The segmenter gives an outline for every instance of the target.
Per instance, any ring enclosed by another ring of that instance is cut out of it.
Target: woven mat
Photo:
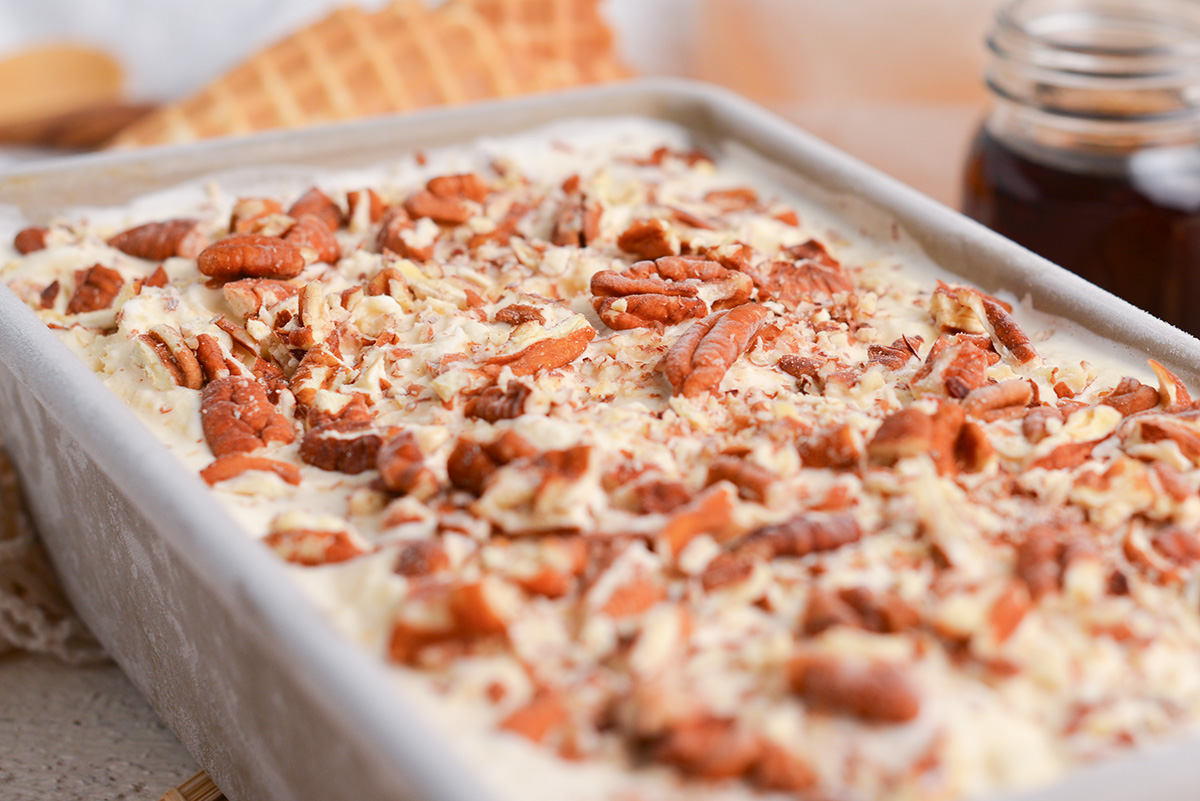
[[[160,801],[225,801],[225,797],[212,781],[206,773],[200,772],[195,775],[179,786],[170,790],[161,797]]]

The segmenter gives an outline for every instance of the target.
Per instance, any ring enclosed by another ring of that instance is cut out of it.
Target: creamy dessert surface
[[[760,170],[693,151],[683,130],[641,120],[566,123],[523,136],[413,155],[368,171],[235,176],[146,198],[124,209],[85,209],[5,238],[3,279],[193,469],[248,532],[276,551],[334,625],[392,666],[395,681],[502,799],[658,799],[676,798],[959,799],[1048,783],[1077,765],[1194,731],[1200,716],[1199,411],[1178,379],[1156,362],[1132,363],[1065,324],[972,288],[935,269],[901,234],[875,239]]]

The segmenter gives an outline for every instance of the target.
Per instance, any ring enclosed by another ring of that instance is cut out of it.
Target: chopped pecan
[[[960,406],[951,402],[940,402],[935,415],[928,415],[913,407],[907,407],[891,414],[884,420],[867,447],[868,456],[875,462],[886,465],[894,464],[898,460],[926,454],[932,459],[940,475],[946,475],[956,466],[955,457],[963,427],[965,414]],[[962,447],[970,448],[973,443],[967,443]]]
[[[434,177],[428,182],[426,188],[409,197],[405,202],[404,208],[413,219],[427,217],[442,225],[459,225],[469,221],[474,214],[473,208],[465,201],[483,202],[488,192],[487,185],[480,176],[473,174]]]
[[[493,423],[499,420],[519,417],[524,411],[525,404],[532,391],[530,387],[518,381],[511,381],[505,389],[495,386],[489,387],[466,403],[463,413],[468,417],[478,418]]]
[[[317,216],[310,214],[304,214],[297,219],[295,224],[284,233],[283,240],[298,250],[307,264],[322,262],[335,265],[341,255],[340,246],[334,233]]]
[[[109,245],[131,256],[148,260],[159,261],[173,257],[196,258],[208,244],[208,239],[199,221],[192,219],[174,219],[165,221],[147,223],[117,234],[108,240]]]
[[[710,561],[700,576],[701,585],[706,592],[711,592],[718,589],[743,582],[751,576],[754,570],[754,560],[740,554],[725,552],[719,554]]]
[[[920,711],[919,696],[900,667],[891,663],[802,653],[789,663],[789,677],[792,688],[813,709],[834,714],[850,715],[873,723],[903,723],[914,719]]]
[[[613,590],[598,611],[603,614],[616,619],[629,618],[643,613],[666,597],[666,589],[650,576],[639,575],[618,586]]]
[[[791,354],[786,354],[780,358],[777,364],[780,370],[798,379],[799,386],[802,390],[811,387],[819,391],[821,382],[819,372],[825,363],[819,359]]]
[[[215,456],[219,457],[229,454],[251,452],[272,443],[288,443],[293,441],[295,434],[288,420],[276,411],[268,399],[263,385],[254,378],[233,375],[209,382],[202,391],[200,413],[204,436]]]
[[[1060,588],[1065,571],[1073,560],[1094,552],[1094,543],[1087,533],[1073,533],[1050,525],[1037,525],[1026,530],[1017,546],[1015,570],[1017,578],[1027,587],[1031,599],[1035,601]]]
[[[1177,376],[1156,360],[1150,358],[1149,363],[1159,381],[1159,392],[1161,404],[1166,412],[1173,412],[1185,409],[1193,403],[1186,386]]]
[[[846,625],[880,633],[894,633],[904,631],[917,625],[920,621],[920,614],[901,597],[893,592],[875,592],[865,587],[842,588],[835,593],[815,588],[810,597],[805,617],[804,628],[806,634],[815,635],[835,625]]]
[[[1086,462],[1090,457],[1099,440],[1079,442],[1069,442],[1056,446],[1053,450],[1030,463],[1029,467],[1050,470],[1063,470],[1075,468]]]
[[[517,352],[491,357],[485,362],[488,366],[496,368],[506,366],[517,376],[531,375],[541,370],[551,370],[566,366],[583,354],[596,333],[595,329],[586,324],[573,326],[564,336],[543,338]]]
[[[195,354],[187,344],[178,330],[165,324],[159,324],[152,327],[149,333],[139,338],[154,349],[164,368],[170,373],[175,384],[190,389],[200,389],[204,381],[204,372]]]
[[[522,304],[511,304],[495,312],[494,321],[516,326],[532,320],[544,325],[546,321],[541,311],[532,305]]]
[[[722,480],[732,482],[738,489],[739,495],[743,498],[761,503],[765,501],[769,487],[777,480],[777,476],[771,471],[742,458],[734,456],[719,456],[710,463],[705,486],[710,486]]]
[[[872,364],[880,364],[885,370],[894,371],[900,369],[912,358],[918,355],[918,348],[921,341],[919,337],[902,336],[890,345],[869,345],[868,350],[868,361]]]
[[[734,187],[729,189],[711,190],[704,195],[705,202],[710,203],[718,207],[724,212],[741,211],[755,208],[758,204],[759,200],[757,192],[751,187]]]
[[[265,233],[261,229],[260,221],[266,218],[283,215],[282,205],[274,198],[260,197],[251,198],[241,198],[234,204],[229,225],[229,232],[236,234]]]
[[[460,437],[450,455],[447,464],[448,477],[452,485],[476,495],[482,494],[490,477],[498,467],[523,458],[530,458],[536,455],[536,448],[516,432],[507,430],[489,444],[481,444],[467,437]]]
[[[307,432],[300,445],[299,454],[302,461],[327,471],[334,471],[350,474],[357,474],[377,467],[380,449],[388,435],[372,428],[371,421],[353,421],[335,420],[316,426]]]
[[[488,185],[483,177],[475,173],[438,176],[431,179],[427,184],[427,189],[435,196],[441,198],[461,198],[480,203],[484,202],[489,192]]]
[[[958,433],[954,446],[954,461],[961,472],[974,473],[982,471],[991,460],[995,453],[995,449],[983,428],[978,423],[968,420],[963,423]]]
[[[663,372],[675,393],[690,397],[716,392],[727,371],[748,347],[770,312],[765,307],[755,303],[748,303],[726,311],[716,312],[697,322],[672,344],[663,362]]]
[[[54,280],[42,290],[39,296],[39,301],[41,309],[48,309],[53,308],[61,290],[61,286],[59,280]]]
[[[444,546],[440,540],[417,540],[405,545],[401,550],[394,569],[397,574],[411,577],[416,576],[424,576],[450,569],[451,562]]]
[[[1014,378],[973,389],[963,400],[963,408],[970,415],[978,417],[985,413],[1008,407],[1023,407],[1033,399],[1033,387],[1028,380]]]
[[[735,495],[728,485],[717,484],[701,493],[687,503],[675,509],[658,534],[670,553],[677,554],[692,540],[702,534],[708,533],[720,537],[731,524]]]
[[[1128,376],[1123,378],[1112,391],[1101,403],[1116,409],[1124,416],[1128,416],[1154,408],[1160,403],[1160,393],[1152,387],[1143,384],[1136,379]]]
[[[568,712],[563,694],[557,690],[541,686],[526,704],[516,709],[504,718],[499,725],[501,729],[509,731],[535,743],[542,743],[555,730],[565,725],[568,720]]]
[[[158,265],[152,273],[142,281],[142,287],[160,288],[165,287],[169,282],[169,277],[162,265]]]
[[[1200,461],[1200,430],[1186,422],[1167,416],[1154,415],[1149,418],[1143,418],[1136,428],[1140,441],[1150,443],[1165,440],[1173,441],[1179,448],[1184,457],[1194,462]]]
[[[418,245],[414,236],[415,224],[403,207],[395,206],[385,210],[376,239],[376,249],[381,252],[389,251],[403,258],[419,261],[427,261],[433,257],[433,243]],[[376,277],[393,274],[404,284],[404,280],[394,268],[384,268]],[[376,287],[377,281],[372,278],[372,294],[394,294],[383,287]]]
[[[784,522],[759,528],[733,544],[732,550],[737,553],[769,560],[778,557],[802,557],[812,553],[834,550],[861,540],[862,533],[857,521],[853,516],[845,514],[821,515],[800,514]]]
[[[293,203],[287,212],[288,216],[298,220],[305,215],[312,215],[331,231],[335,231],[342,226],[344,219],[342,211],[338,204],[316,187],[313,187]]]
[[[1028,441],[1035,444],[1046,438],[1049,434],[1051,425],[1055,422],[1062,423],[1064,414],[1055,406],[1038,406],[1030,409],[1022,421],[1022,433]]]
[[[14,238],[14,247],[20,255],[24,255],[44,249],[46,245],[46,239],[49,229],[45,227],[33,226],[18,231]]]
[[[666,223],[659,219],[643,219],[634,221],[618,238],[617,244],[622,251],[634,254],[643,259],[652,260],[678,253],[679,246],[677,240],[672,236]]]
[[[752,769],[760,756],[761,748],[759,740],[733,720],[708,716],[702,716],[673,723],[653,746],[652,759],[673,766],[689,777],[715,781],[742,776]]]
[[[1188,568],[1200,560],[1200,535],[1193,531],[1178,527],[1170,527],[1155,534],[1151,541],[1153,548],[1174,564]]]
[[[273,473],[288,484],[299,485],[301,478],[300,469],[292,464],[268,458],[252,456],[242,453],[232,453],[218,458],[200,471],[201,478],[211,486],[234,478],[248,471],[257,471]]]
[[[1161,487],[1173,499],[1178,502],[1182,502],[1192,495],[1194,491],[1190,483],[1180,471],[1164,462],[1155,462],[1152,466]]]
[[[658,478],[652,478],[635,482],[631,489],[637,503],[638,511],[643,514],[663,514],[672,512],[688,503],[692,496],[685,485],[681,482]]]
[[[386,490],[400,494],[410,494],[420,497],[427,497],[437,490],[437,479],[425,464],[424,456],[414,434],[409,431],[401,431],[390,436],[377,450],[375,467],[379,470],[381,483]]]
[[[358,546],[348,532],[305,529],[286,529],[269,533],[263,541],[285,560],[304,566],[316,566],[347,561],[365,553],[364,549]]]
[[[1006,308],[993,298],[981,295],[981,300],[992,337],[1003,345],[1019,363],[1025,364],[1038,360],[1038,355],[1028,337],[1015,322]]]
[[[561,246],[585,247],[599,238],[602,209],[598,203],[589,200],[585,193],[580,190],[578,176],[572,176],[564,186],[566,196],[557,213],[551,233],[551,243]]]
[[[76,270],[74,274],[75,287],[66,307],[66,314],[78,314],[110,308],[117,295],[124,284],[124,280],[116,270],[97,264],[84,270]]]
[[[229,360],[221,346],[212,335],[205,333],[197,334],[197,344],[195,355],[206,379],[210,381],[225,377],[230,374]]]
[[[802,758],[769,741],[763,741],[756,763],[750,775],[750,780],[757,788],[768,791],[795,793],[809,789],[817,783],[818,777],[814,769]]]
[[[254,235],[240,235],[227,238],[208,246],[198,255],[197,265],[200,272],[222,283],[240,278],[290,278],[299,274],[305,266],[304,257],[298,250],[279,238]]]
[[[384,200],[372,189],[368,188],[360,190],[347,192],[348,216],[351,221],[358,219],[360,207],[364,209],[365,223],[376,223],[382,219],[385,209]]]
[[[799,440],[796,444],[803,463],[806,467],[841,469],[853,469],[861,463],[864,453],[862,439],[856,428],[847,422],[830,429],[819,432],[808,438]]]

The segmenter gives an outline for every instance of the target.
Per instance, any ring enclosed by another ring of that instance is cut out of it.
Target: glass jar
[[[987,42],[992,56],[985,75],[994,102],[971,147],[964,175],[963,211],[989,227],[1192,334],[1200,336],[1200,4],[1194,0],[1014,0],[999,10]]]

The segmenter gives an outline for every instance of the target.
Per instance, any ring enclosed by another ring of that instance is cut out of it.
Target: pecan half
[[[834,550],[861,540],[862,532],[855,517],[846,514],[818,515],[800,514],[782,523],[761,527],[733,544],[732,549],[735,553],[769,560],[778,557],[802,557],[812,553]]]
[[[299,468],[289,463],[263,457],[250,456],[244,453],[234,453],[219,457],[200,471],[201,478],[211,486],[234,478],[248,471],[259,471],[273,473],[288,484],[299,485],[301,476]]]
[[[789,665],[789,678],[792,687],[812,709],[835,714],[850,715],[869,722],[882,723],[903,723],[914,719],[920,712],[920,698],[900,667],[886,662],[803,654],[794,658]]]
[[[753,288],[750,278],[744,274],[727,268],[715,261],[694,257],[667,256],[651,261],[641,261],[621,273],[606,270],[596,273],[591,280],[594,306],[602,320],[615,330],[662,325],[673,325],[692,317],[703,317],[709,310],[707,303],[699,298],[701,284],[720,294],[713,301],[713,309],[731,308],[747,301]]]
[[[49,229],[45,227],[33,226],[18,231],[14,238],[14,247],[19,254],[24,255],[44,249],[46,245],[46,239]]]
[[[173,219],[165,221],[147,223],[117,234],[108,240],[109,245],[131,256],[148,260],[160,261],[173,257],[196,258],[208,244],[208,238],[197,219]]]
[[[288,216],[298,220],[305,215],[312,215],[331,231],[335,231],[342,226],[344,219],[341,207],[318,188],[313,187],[293,203],[287,212]]]
[[[775,473],[743,458],[732,456],[719,456],[709,466],[705,486],[710,486],[720,481],[729,481],[738,488],[739,494],[742,498],[761,503],[765,501],[768,489],[777,479]]]
[[[770,313],[767,308],[755,303],[748,303],[726,311],[716,312],[697,322],[672,344],[663,362],[663,372],[675,393],[690,397],[716,392],[725,374],[737,359],[744,353]]]
[[[204,436],[215,456],[219,457],[229,454],[252,452],[273,442],[286,444],[293,441],[295,434],[288,420],[277,412],[267,397],[265,387],[254,378],[232,375],[208,383],[202,392],[200,413]]]
[[[290,278],[299,274],[305,266],[304,257],[298,250],[279,238],[254,235],[240,235],[227,238],[208,246],[198,255],[197,266],[202,274],[222,283],[239,278]]]
[[[791,262],[777,261],[768,265],[765,271],[756,276],[755,283],[758,288],[760,300],[774,300],[794,309],[799,303],[809,302],[841,292],[851,292],[854,288],[853,283],[845,273],[839,262],[832,258],[821,244],[815,240],[811,240],[788,249],[787,253],[796,260]]]
[[[75,287],[66,307],[66,314],[78,314],[110,308],[117,295],[124,284],[124,280],[116,270],[97,264],[84,270],[78,270],[74,272]]]
[[[634,254],[643,259],[652,260],[678,253],[679,248],[678,241],[672,236],[666,223],[658,219],[643,219],[634,221],[618,238],[617,245],[622,251]]]
[[[469,417],[482,419],[492,423],[502,419],[513,419],[523,414],[526,401],[531,393],[531,388],[520,382],[510,381],[506,389],[495,386],[489,387],[477,396],[469,400],[464,408],[464,414]]]

